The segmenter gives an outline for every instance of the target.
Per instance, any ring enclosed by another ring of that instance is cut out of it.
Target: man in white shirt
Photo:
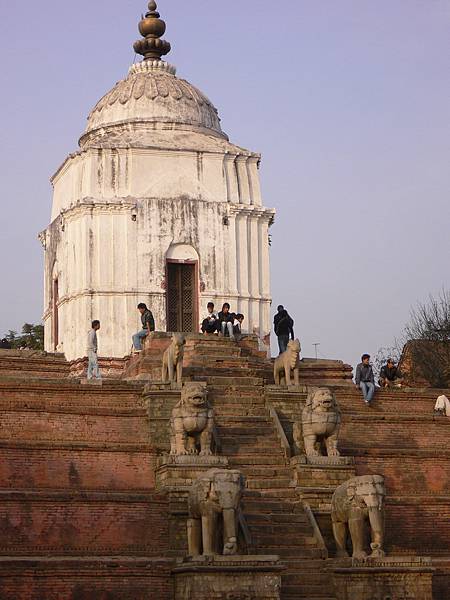
[[[95,319],[92,323],[92,327],[88,334],[87,346],[88,362],[87,379],[93,379],[91,378],[101,379],[101,375],[99,370],[97,353],[98,347],[97,336],[97,332],[100,328],[100,321]]]

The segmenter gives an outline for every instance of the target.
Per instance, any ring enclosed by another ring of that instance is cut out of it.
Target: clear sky
[[[178,74],[204,91],[219,109],[223,126],[233,142],[264,154],[261,172],[265,205],[277,208],[277,219],[272,231],[272,283],[274,306],[283,302],[294,318],[305,356],[314,356],[314,342],[320,342],[319,355],[355,363],[362,352],[375,353],[380,346],[391,345],[407,320],[411,306],[450,283],[449,139],[450,107],[449,1],[441,0],[249,0],[234,3],[220,0],[160,0],[159,9],[168,26],[166,36],[174,49],[167,59],[178,67]],[[132,43],[138,38],[137,23],[147,4],[144,0],[46,0],[41,3],[1,1],[3,26],[0,47],[2,69],[0,166],[1,192],[0,333],[40,319],[42,312],[42,250],[36,236],[48,224],[51,204],[50,176],[76,146],[88,113],[97,100],[125,75],[134,58]]]

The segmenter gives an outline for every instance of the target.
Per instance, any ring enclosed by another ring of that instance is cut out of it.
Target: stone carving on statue
[[[383,548],[384,540],[384,501],[386,493],[383,475],[365,475],[352,478],[338,487],[335,491],[332,498],[332,518],[333,532],[337,547],[337,557],[343,557],[348,556],[346,545],[348,530],[350,534],[353,548],[352,558],[363,559],[367,557],[365,545],[367,523],[370,525],[371,535],[371,557],[381,558],[386,555]]]
[[[184,335],[175,332],[172,337],[172,341],[169,347],[165,351],[163,355],[162,374],[162,382],[176,382],[181,385],[182,379],[183,362],[184,352],[184,348],[186,341]]]
[[[181,398],[172,411],[171,420],[171,455],[195,455],[208,456],[212,455],[212,441],[214,429],[214,412],[208,401],[206,388],[203,384],[195,382],[184,383],[181,393]]]
[[[210,469],[193,483],[189,495],[188,545],[190,556],[211,555],[234,555],[238,553],[238,535],[240,515],[240,504],[245,483],[243,475],[236,470]]]
[[[337,446],[339,430],[341,421],[340,411],[333,392],[329,388],[323,387],[318,388],[314,387],[309,390],[305,406],[302,412],[301,422],[294,423],[293,433],[295,445],[299,448],[304,448],[305,454],[309,457],[316,457],[324,455],[323,448],[325,448],[327,457],[336,457],[340,456]]]
[[[276,385],[291,385],[291,370],[293,373],[294,385],[299,386],[299,355],[301,350],[301,346],[299,340],[290,340],[287,347],[287,350],[276,358],[274,364],[274,380]]]

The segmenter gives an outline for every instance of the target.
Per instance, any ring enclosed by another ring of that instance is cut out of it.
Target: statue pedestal
[[[236,555],[234,556],[203,556],[192,558],[187,558],[177,561],[177,565],[172,572],[175,582],[175,600],[280,600],[281,577],[280,573],[283,568],[279,562],[278,556],[256,556],[248,555],[242,556]]]
[[[350,559],[344,559],[335,562],[332,568],[336,600],[384,600],[388,598],[395,600],[432,600],[432,580],[433,570],[430,558],[404,556],[406,557],[387,557],[380,559],[368,559],[364,561],[357,561]]]
[[[225,456],[176,455],[164,455],[158,459],[158,465],[155,473],[157,489],[164,489],[165,491],[188,492],[193,482],[201,475],[210,469],[215,468],[228,468],[228,460]]]
[[[308,503],[314,512],[331,514],[331,499],[334,492],[337,487],[355,475],[354,459],[351,457],[345,457],[341,456],[335,457],[322,456],[316,457],[308,457],[305,455],[291,457],[291,465],[294,469],[294,475],[293,484],[302,499]]]

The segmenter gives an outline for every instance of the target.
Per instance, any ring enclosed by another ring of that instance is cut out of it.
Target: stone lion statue
[[[288,341],[287,350],[275,359],[274,364],[274,380],[276,385],[291,385],[291,371],[293,371],[294,381],[294,385],[299,385],[299,356],[301,349],[300,341],[297,339]]]
[[[294,425],[294,440],[298,448],[304,448],[306,456],[322,456],[322,446],[325,445],[327,456],[339,456],[340,454],[337,448],[338,437],[341,420],[340,411],[333,392],[329,388],[323,387],[317,388],[315,387],[310,389],[307,398],[306,404],[302,412],[301,424],[297,422]]]
[[[214,412],[208,401],[207,394],[207,389],[200,383],[192,382],[184,385],[181,391],[181,398],[174,408],[172,412],[170,424],[171,426],[171,449],[170,453],[173,455],[184,455],[188,454],[195,455],[199,453],[203,456],[211,455],[212,451],[211,447],[214,428]]]
[[[162,381],[165,382],[167,381],[174,382],[181,384],[182,380],[183,360],[184,354],[184,347],[186,342],[185,338],[182,334],[176,333],[173,335],[171,344],[165,351],[163,355],[162,374]]]

